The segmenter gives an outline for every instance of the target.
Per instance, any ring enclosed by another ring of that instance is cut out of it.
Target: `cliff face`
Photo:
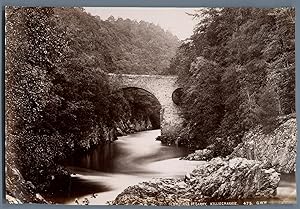
[[[264,134],[259,126],[245,134],[242,140],[243,142],[236,147],[233,152],[230,156],[231,158],[238,157],[244,157],[250,159],[259,160],[268,165],[274,167],[276,171],[284,173],[290,173],[295,172],[296,168],[296,149],[297,141],[296,136],[297,130],[296,117],[292,117],[282,122],[272,133],[268,134]]]

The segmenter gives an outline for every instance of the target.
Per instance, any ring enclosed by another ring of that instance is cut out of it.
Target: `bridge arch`
[[[109,81],[111,85],[115,86],[116,89],[121,89],[130,87],[143,89],[148,92],[155,96],[161,105],[160,118],[161,134],[165,136],[172,135],[180,130],[183,120],[180,115],[180,110],[178,106],[173,102],[172,96],[174,91],[180,87],[176,84],[177,76],[172,76],[150,75],[143,75],[121,74],[115,74],[109,73]]]
[[[151,103],[151,112],[147,113],[151,124],[153,129],[159,129],[161,128],[160,124],[161,125],[160,121],[161,121],[160,115],[161,105],[158,99],[150,92],[144,89],[137,87],[123,87],[125,88],[118,89],[117,92],[121,91],[122,94],[126,99],[128,95],[131,97],[129,101],[148,108]],[[142,99],[145,103],[145,101],[149,103],[144,104],[139,101],[133,101],[137,98]]]

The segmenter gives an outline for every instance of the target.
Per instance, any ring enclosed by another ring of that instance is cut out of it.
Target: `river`
[[[47,199],[55,203],[66,204],[75,204],[75,198],[81,203],[87,198],[90,205],[107,205],[107,201],[114,200],[116,196],[129,186],[140,182],[149,180],[155,177],[181,177],[203,162],[199,161],[193,161],[179,160],[179,157],[189,154],[188,150],[182,147],[170,146],[163,146],[160,141],[156,141],[155,138],[160,135],[160,130],[151,130],[120,137],[113,143],[98,147],[90,152],[80,156],[75,156],[65,164],[73,173],[70,185],[67,192],[58,193]],[[290,176],[285,176],[284,180],[281,181],[278,190],[278,195],[281,199],[288,200],[293,199],[296,194],[296,188],[295,179]]]

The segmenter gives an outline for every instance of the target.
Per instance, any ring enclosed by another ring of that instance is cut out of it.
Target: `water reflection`
[[[181,147],[175,147],[163,146],[159,141],[155,141],[155,138],[160,134],[160,130],[154,130],[152,131],[148,131],[132,134],[128,136],[119,137],[119,139],[113,143],[102,146],[98,146],[95,150],[85,155],[80,157],[76,156],[68,162],[68,166],[81,168],[85,168],[97,171],[111,173],[143,173],[154,172],[146,169],[146,165],[152,162],[183,156],[188,153],[188,149]]]

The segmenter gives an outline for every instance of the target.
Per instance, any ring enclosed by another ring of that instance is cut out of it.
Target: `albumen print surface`
[[[5,11],[5,126],[6,201],[11,204],[34,203],[77,205],[136,205],[181,206],[232,205],[296,204],[296,183],[295,178],[296,156],[295,63],[295,8],[186,8],[74,7],[16,7],[8,6]]]

